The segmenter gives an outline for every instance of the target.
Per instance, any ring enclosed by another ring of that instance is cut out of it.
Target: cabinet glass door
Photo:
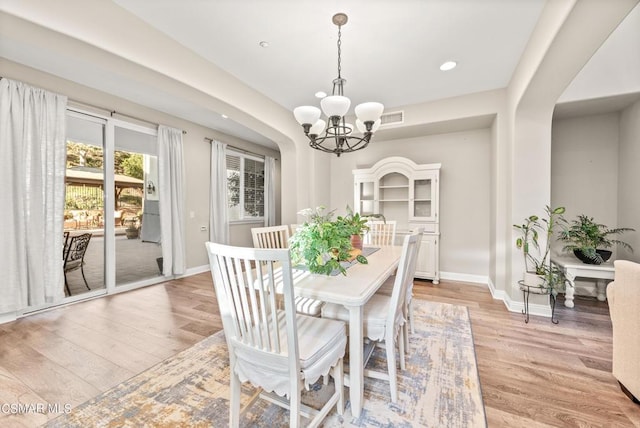
[[[413,219],[422,220],[435,220],[435,205],[433,192],[434,186],[434,182],[433,178],[426,178],[422,179],[417,179],[413,181],[413,197],[411,207],[411,215]]]
[[[362,215],[367,215],[374,214],[377,209],[375,205],[375,187],[373,181],[364,181],[356,183],[356,201],[355,210]]]

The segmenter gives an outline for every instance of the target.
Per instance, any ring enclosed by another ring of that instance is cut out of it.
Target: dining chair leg
[[[297,387],[290,391],[290,409],[289,407],[290,415],[290,419],[289,428],[298,428],[300,425],[301,396],[300,388]]]
[[[391,400],[393,403],[397,403],[397,371],[395,353],[395,346],[394,342],[393,337],[389,337],[385,339],[386,356],[387,360]]]
[[[333,368],[334,376],[334,383],[336,390],[338,393],[337,411],[339,415],[343,415],[345,403],[344,402],[344,378],[343,361],[341,358],[337,365]]]
[[[410,326],[410,330],[411,334],[415,334],[414,325],[414,320],[413,305],[412,300],[411,300],[408,305],[409,322]]]
[[[231,367],[230,380],[230,401],[229,428],[235,428],[239,426],[240,416],[241,388],[241,383],[238,377],[235,373],[233,367]]]
[[[401,330],[399,335],[398,346],[399,350],[400,366],[401,370],[406,370],[405,355],[405,339],[407,327],[406,323],[405,325],[401,326]]]

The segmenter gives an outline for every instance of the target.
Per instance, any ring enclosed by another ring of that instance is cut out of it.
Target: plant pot
[[[576,249],[573,251],[575,256],[585,264],[593,264],[598,265],[609,260],[612,254],[612,252],[608,250],[603,250],[597,249],[596,252],[601,258],[601,260],[599,259],[590,258],[583,254],[582,251]]]
[[[363,236],[354,234],[353,236],[352,234],[350,240],[352,248],[356,249],[363,250],[363,242],[362,237]]]
[[[126,237],[129,239],[137,239],[139,235],[139,230],[137,229],[125,229]]]

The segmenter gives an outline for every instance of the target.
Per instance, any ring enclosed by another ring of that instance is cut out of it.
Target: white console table
[[[591,264],[586,264],[572,256],[561,256],[559,257],[552,257],[551,261],[558,265],[564,272],[566,277],[571,284],[571,286],[566,287],[565,298],[565,306],[569,308],[574,308],[575,279],[579,277],[596,279],[597,297],[599,301],[606,301],[606,286],[609,281],[614,279],[614,269],[613,262],[607,262],[599,265]]]

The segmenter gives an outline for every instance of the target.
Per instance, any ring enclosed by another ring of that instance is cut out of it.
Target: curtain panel
[[[184,274],[186,267],[185,234],[185,220],[184,211],[185,207],[183,150],[182,131],[162,125],[158,129],[158,155],[159,205],[161,232],[161,242],[163,261],[163,276]]]
[[[223,244],[229,244],[228,196],[227,179],[227,171],[226,160],[227,144],[213,140],[211,142],[211,168],[210,201],[210,241]]]
[[[67,97],[2,77],[0,81],[0,181],[2,188],[0,195],[0,224],[4,225],[0,246],[0,270],[2,277],[0,284],[0,314],[23,312],[26,308],[32,308],[61,301],[64,297],[63,253],[63,226],[66,149],[66,115]]]
[[[276,226],[275,187],[275,158],[267,156],[265,156],[265,183],[264,187],[265,191],[265,210],[264,214],[265,218],[265,226]]]

